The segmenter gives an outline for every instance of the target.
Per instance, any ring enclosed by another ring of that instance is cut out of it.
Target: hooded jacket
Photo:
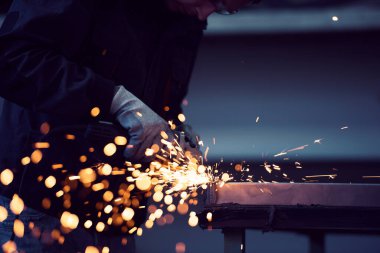
[[[15,179],[10,186],[2,187],[2,194],[8,196],[18,191],[26,202],[33,207],[39,206],[43,197],[48,193],[42,193],[43,187],[36,187],[36,177],[47,177],[51,169],[30,169],[31,164],[23,166],[20,159],[30,155],[36,142],[44,140],[46,132],[40,127],[47,123],[51,132],[66,126],[89,124],[93,119],[90,114],[91,109],[97,107],[101,110],[97,120],[113,120],[109,112],[116,85],[122,85],[167,120],[174,118],[181,112],[181,102],[186,94],[197,50],[205,24],[195,18],[169,12],[166,8],[162,0],[114,0],[110,1],[90,0],[14,0],[0,30],[0,100],[0,170],[8,168],[14,172]],[[67,146],[58,141],[54,145],[56,154],[54,158],[44,157],[47,165],[54,163],[52,159],[63,158],[67,170],[74,169],[68,165],[73,159],[73,146]],[[75,147],[81,152],[80,140]],[[164,110],[166,106],[171,110]]]

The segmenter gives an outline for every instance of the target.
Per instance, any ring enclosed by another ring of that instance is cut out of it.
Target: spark
[[[85,253],[99,253],[99,250],[94,246],[87,246],[85,250]]]
[[[260,119],[259,115],[258,117],[257,115],[256,122],[257,123],[258,123]]]
[[[51,166],[53,170],[55,170],[63,168],[63,164],[52,164],[52,166]]]
[[[332,18],[332,21],[336,22],[339,21],[339,17],[337,16],[332,16],[331,20]]]
[[[65,138],[68,140],[75,140],[76,139],[75,135],[70,134],[66,134]]]
[[[105,146],[103,150],[105,155],[108,156],[113,156],[116,152],[117,149],[115,144],[113,143],[109,143],[106,145]]]
[[[363,179],[376,178],[380,178],[380,176],[376,175],[372,176],[362,176]]]
[[[348,126],[345,126],[341,127],[341,131],[342,130],[348,129]]]
[[[31,157],[31,159],[32,163],[37,164],[42,160],[42,156],[43,156],[41,151],[38,149],[36,149],[36,150],[32,152]]]
[[[50,176],[46,178],[45,181],[45,186],[48,188],[53,188],[55,186],[56,182],[56,178],[54,176]]]
[[[34,148],[37,149],[46,149],[50,148],[50,144],[47,142],[38,142],[34,144]]]
[[[7,209],[2,206],[0,206],[0,222],[2,222],[7,219],[8,215],[8,213]]]
[[[10,208],[13,213],[17,215],[21,214],[21,213],[24,209],[24,203],[22,199],[16,194],[14,194],[10,203]]]
[[[186,247],[185,243],[181,242],[177,242],[179,243],[176,243],[175,249],[176,253],[185,253],[186,251]]]
[[[210,212],[208,212],[206,216],[206,218],[208,222],[212,222],[212,213]]]
[[[306,145],[301,146],[288,150],[287,151],[287,152],[291,152],[306,149],[304,148],[308,147],[307,143]]]
[[[12,183],[12,182],[14,178],[13,172],[9,169],[6,169],[2,171],[0,175],[0,180],[2,184],[6,186]]]
[[[315,141],[314,139],[314,144],[321,144],[321,141],[324,139],[316,139]]]
[[[179,113],[178,118],[180,122],[185,122],[186,118],[184,114],[180,114]]]
[[[283,151],[275,155],[273,156],[275,157],[282,156],[287,154],[287,152],[283,152]]]
[[[18,238],[22,238],[24,236],[24,232],[25,228],[24,229],[24,224],[21,220],[17,219],[14,220],[14,225],[13,229],[14,233]]]
[[[26,156],[27,157],[23,157],[21,160],[21,164],[25,166],[29,164],[31,160],[30,161],[30,157]]]
[[[329,177],[329,178],[333,179],[338,175],[336,174],[325,174],[323,175],[313,175],[305,176],[305,178],[312,178],[325,177]]]
[[[154,211],[149,211],[149,218],[145,223],[146,228],[152,228],[155,224],[161,225],[173,223],[174,216],[170,213],[177,212],[182,215],[189,214],[190,206],[198,204],[197,195],[203,193],[212,183],[221,186],[234,178],[227,173],[222,173],[210,166],[204,165],[202,159],[196,159],[191,152],[184,150],[176,139],[171,140],[166,132],[162,131],[160,135],[163,146],[153,145],[147,151],[146,155],[154,159],[149,165],[134,164],[124,160],[121,167],[114,167],[110,164],[104,163],[95,164],[91,167],[79,168],[75,175],[72,170],[66,169],[59,171],[55,171],[66,175],[61,183],[52,175],[45,177],[40,176],[38,181],[54,191],[55,197],[62,199],[63,207],[67,209],[71,207],[71,194],[77,190],[77,185],[81,184],[90,191],[99,193],[100,199],[96,203],[96,215],[88,214],[81,223],[87,229],[94,227],[98,232],[102,232],[109,225],[119,225],[124,233],[135,233],[142,235],[142,228],[134,227],[135,210],[146,208],[137,192],[147,198],[152,198],[157,205]],[[65,228],[72,230],[78,227],[81,218],[76,214],[65,211],[60,218],[61,225]],[[127,138],[120,136],[115,136],[111,142],[104,146],[103,151],[106,156],[112,157],[117,152],[117,146],[127,145]],[[42,160],[42,153],[40,149],[49,148],[48,143],[39,142],[34,145],[35,149],[31,155],[23,158],[21,162],[26,165],[31,162],[38,163]],[[21,198],[15,195],[12,200],[10,206],[13,213],[20,214],[24,209],[24,204]],[[14,178],[11,170],[7,169],[0,174],[2,184],[10,184]],[[196,227],[199,221],[194,212],[190,212],[188,224]],[[43,198],[43,208],[49,209],[53,202],[48,198]],[[52,163],[49,167],[53,170],[63,169],[64,165],[60,163]],[[0,220],[8,218],[8,213],[0,208]],[[245,171],[242,164],[237,164],[234,168],[238,171]],[[75,136],[71,134],[65,134],[66,140],[75,140]],[[64,236],[56,235],[59,244],[64,242]],[[207,147],[203,159],[207,162],[209,147]],[[80,161],[85,162],[89,161],[86,156],[82,155]],[[106,179],[110,176],[122,179],[123,181]],[[90,200],[85,200],[84,205],[91,204]],[[171,122],[171,128],[176,128],[175,124]],[[212,220],[212,214],[210,213],[208,220]],[[198,137],[198,143],[204,144]],[[215,136],[212,143],[216,144]],[[120,185],[114,185],[116,181]],[[61,189],[55,189],[58,185]],[[279,169],[278,165],[275,169]]]
[[[205,161],[207,161],[207,156],[209,151],[209,147],[207,147],[205,151],[204,156]]]
[[[114,138],[114,142],[116,145],[123,146],[127,144],[127,138],[123,136],[117,136]]]
[[[69,180],[73,181],[74,180],[79,180],[80,178],[80,176],[71,176],[70,175]]]
[[[70,229],[74,229],[77,228],[78,224],[79,224],[79,220],[78,216],[67,211],[64,211],[60,219],[60,221],[62,225],[63,226]]]
[[[97,107],[95,107],[91,109],[90,113],[92,117],[97,117],[100,113],[100,109]]]

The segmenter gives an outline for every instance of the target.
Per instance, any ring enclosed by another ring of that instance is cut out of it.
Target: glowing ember
[[[113,156],[116,152],[117,149],[115,144],[114,143],[110,143],[106,145],[105,146],[103,150],[105,155],[108,156]]]
[[[153,155],[154,154],[154,150],[149,148],[147,148],[145,152],[145,156],[147,156],[148,157]]]
[[[173,201],[173,197],[170,195],[166,195],[164,198],[164,203],[167,205],[171,205]]]
[[[161,133],[160,133],[162,138],[166,140],[169,138],[165,131],[161,131]]]
[[[210,212],[208,212],[206,216],[206,218],[208,222],[212,222],[212,213]]]
[[[78,216],[67,211],[64,211],[60,219],[61,225],[66,228],[73,229],[77,228],[78,224],[79,224],[79,220]]]
[[[97,107],[93,107],[95,108],[92,108],[90,113],[92,117],[97,117],[100,113],[100,109]]]
[[[188,222],[189,226],[194,227],[196,227],[198,224],[199,219],[198,218],[195,213],[191,212],[193,213],[190,213],[190,216]]]
[[[185,253],[186,251],[186,245],[182,242],[178,242],[175,247],[176,253]]]
[[[153,195],[153,200],[156,202],[160,202],[163,198],[164,194],[162,192],[158,191],[159,192],[155,192]]]
[[[143,232],[142,228],[138,228],[136,234],[138,236],[142,236]]]
[[[180,114],[179,113],[178,118],[180,122],[185,122],[186,118],[184,114]]]
[[[114,196],[112,192],[110,191],[106,191],[103,195],[103,200],[107,202],[113,201],[112,200]]]
[[[81,157],[79,158],[80,162],[85,163],[87,161],[87,157],[85,155],[81,155],[83,156],[79,156]]]
[[[14,225],[13,230],[16,236],[20,238],[22,238],[24,235],[24,225],[22,221],[18,219],[15,219],[14,221]]]
[[[186,203],[182,203],[184,204],[178,204],[177,209],[178,213],[182,215],[184,215],[188,212],[189,208],[188,204]]]
[[[50,125],[46,122],[42,123],[44,124],[41,124],[40,128],[40,132],[45,135],[49,133],[50,129]]]
[[[10,208],[13,213],[17,215],[21,214],[21,213],[24,209],[24,203],[22,199],[16,194],[14,194],[12,199],[10,203]]]
[[[55,170],[63,168],[63,164],[54,164],[50,167],[53,167],[51,168]]]
[[[65,138],[68,140],[75,140],[76,139],[75,135],[70,134],[66,134]]]
[[[305,176],[305,178],[314,178],[323,177],[327,177],[333,179],[338,175],[336,174],[327,174],[323,175],[313,175]]]
[[[140,190],[145,191],[149,189],[150,189],[151,185],[151,178],[148,176],[143,176],[139,178],[136,181],[136,187]]]
[[[226,182],[230,180],[230,175],[229,177],[228,173],[223,173],[222,177],[222,181]]]
[[[2,245],[3,252],[6,253],[15,253],[19,251],[17,251],[17,247],[15,243],[16,242],[9,240],[11,241],[8,241]]]
[[[50,144],[47,142],[38,142],[34,144],[34,148],[37,149],[46,149],[50,147]]]
[[[132,220],[132,217],[133,219],[135,213],[133,209],[128,207],[127,208],[126,207],[122,213],[122,218],[126,221]]]
[[[25,157],[21,159],[21,164],[24,165],[24,166],[29,164],[31,160],[30,161],[30,157]]]
[[[99,167],[100,173],[101,175],[105,175],[106,176],[111,175],[112,171],[112,169],[111,165],[107,164],[104,164]]]
[[[64,192],[61,190],[56,193],[56,197],[58,198],[62,196],[63,196]]]
[[[85,250],[85,253],[99,253],[99,250],[94,246],[87,246]]]
[[[96,179],[96,175],[95,171],[91,168],[86,168],[79,171],[79,180],[84,184],[86,184],[94,182]]]
[[[33,153],[31,155],[31,159],[32,163],[37,164],[42,160],[42,153],[41,151],[37,149],[38,150],[33,151]]]
[[[9,169],[5,169],[5,170],[1,172],[0,176],[0,180],[3,185],[8,185],[13,182],[14,177],[13,172]]]
[[[118,145],[122,146],[127,144],[127,138],[126,138],[123,136],[117,136],[114,138],[114,142],[117,146]]]
[[[8,213],[7,209],[2,206],[0,206],[0,222],[2,222],[7,219],[8,215]]]
[[[50,176],[46,178],[45,181],[45,185],[47,188],[51,188],[55,186],[56,182],[56,178],[54,176]]]
[[[113,209],[112,205],[108,205],[104,208],[104,212],[107,214],[109,214],[112,210]]]
[[[234,171],[241,172],[243,168],[241,164],[236,164],[234,168],[236,170]]]
[[[98,232],[103,232],[105,228],[105,224],[102,222],[98,222],[96,226],[97,233]]]
[[[88,229],[91,228],[92,224],[93,224],[91,220],[87,220],[84,224],[84,227]]]

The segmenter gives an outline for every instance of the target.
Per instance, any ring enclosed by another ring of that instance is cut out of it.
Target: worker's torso
[[[177,114],[182,100],[185,96],[197,48],[201,37],[204,24],[194,19],[177,15],[171,15],[160,5],[148,7],[138,0],[134,1],[117,0],[113,1],[100,1],[96,6],[96,18],[92,24],[92,29],[88,33],[87,40],[79,46],[63,49],[68,59],[79,63],[90,68],[97,73],[124,86],[165,118],[172,118]],[[0,168],[10,167],[17,173],[21,158],[30,154],[34,142],[41,140],[41,123],[48,122],[52,129],[68,125],[87,124],[85,120],[38,113],[26,109],[0,98]],[[172,109],[165,115],[164,106],[168,106]],[[75,38],[66,38],[73,41],[75,46]],[[16,187],[20,178],[16,178]],[[67,152],[63,148],[62,153]]]

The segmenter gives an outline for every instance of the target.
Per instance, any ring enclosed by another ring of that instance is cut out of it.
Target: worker
[[[181,112],[181,104],[186,94],[198,46],[205,28],[207,17],[214,12],[234,12],[251,1],[245,0],[118,0],[111,1],[94,0],[14,0],[0,29],[0,146],[0,171],[10,169],[15,177],[11,185],[1,186],[0,205],[8,210],[8,218],[0,224],[0,243],[8,247],[15,241],[19,252],[84,252],[87,245],[109,246],[112,252],[135,252],[133,236],[123,238],[123,234],[102,235],[79,228],[63,237],[51,238],[52,231],[59,226],[59,218],[47,214],[40,208],[45,192],[36,182],[37,176],[47,176],[50,170],[44,166],[60,161],[69,171],[79,165],[75,156],[87,149],[86,145],[81,146],[83,129],[73,130],[78,139],[73,147],[52,134],[65,127],[88,125],[95,121],[91,111],[97,109],[96,121],[109,121],[121,126],[129,137],[123,154],[125,159],[139,161],[144,159],[146,149],[159,142],[161,131],[171,132],[167,122],[171,120],[181,125],[176,119]],[[50,149],[44,155],[41,164],[22,161],[33,152],[33,144],[49,139]],[[23,199],[27,207],[18,217],[9,210],[10,201],[15,193]],[[15,218],[21,220],[26,226],[23,238],[15,236],[13,226]]]

